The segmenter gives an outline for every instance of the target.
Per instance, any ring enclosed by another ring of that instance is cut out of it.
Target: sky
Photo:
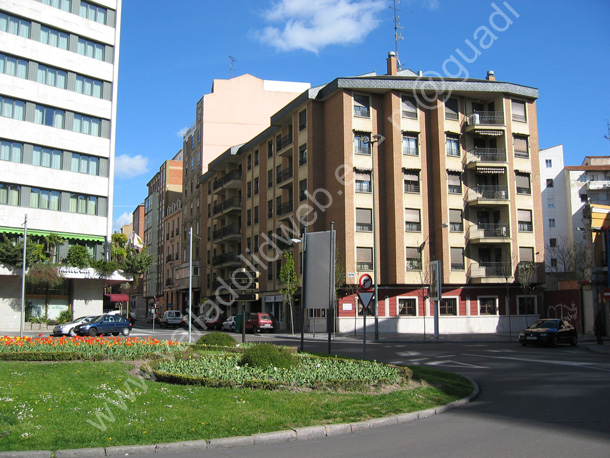
[[[374,71],[385,75],[387,53],[395,50],[393,0],[123,0],[119,69],[115,184],[113,216],[115,229],[131,222],[131,214],[147,195],[147,185],[164,161],[172,158],[182,148],[182,132],[194,123],[196,103],[210,91],[214,79],[229,79],[231,55],[234,59],[232,77],[248,74],[267,80],[306,82],[316,86],[328,83],[338,77],[355,76]],[[538,116],[539,145],[541,149],[563,144],[565,165],[580,165],[586,155],[610,155],[610,96],[610,0],[402,0],[396,2],[402,39],[398,40],[398,54],[402,67],[436,76],[484,79],[488,70],[493,70],[497,79],[539,89]]]

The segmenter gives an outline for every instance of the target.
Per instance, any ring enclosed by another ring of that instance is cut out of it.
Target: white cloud
[[[183,140],[184,134],[190,129],[187,127],[185,127],[176,132],[176,135],[180,138],[178,139]]]
[[[115,157],[115,176],[121,178],[131,178],[148,172],[148,158],[138,155],[132,157],[125,154],[121,155]]]
[[[419,4],[420,6],[429,10],[435,10],[440,9],[440,0],[407,0],[407,4]]]
[[[387,8],[387,1],[381,0],[278,0],[263,15],[267,21],[282,23],[277,26],[269,26],[256,32],[256,38],[282,51],[300,49],[316,53],[321,49],[329,45],[346,45],[362,42],[370,32],[377,28],[380,22],[379,13]]]
[[[118,231],[122,226],[127,225],[132,223],[132,214],[127,212],[125,212],[119,216],[116,220],[114,220],[113,226],[113,230]],[[127,234],[128,236],[131,234]]]

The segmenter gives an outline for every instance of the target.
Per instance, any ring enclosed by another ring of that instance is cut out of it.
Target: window
[[[268,202],[268,207],[267,216],[268,218],[272,218],[273,216],[273,202],[274,201],[270,200]]]
[[[248,181],[246,185],[246,192],[247,198],[250,198],[252,194],[252,185],[251,181]]]
[[[526,122],[526,112],[525,103],[521,101],[512,100],[512,121]]]
[[[4,140],[0,142],[0,160],[9,161],[11,162],[22,163],[23,155],[23,144],[21,143],[6,141]]]
[[[519,262],[522,263],[533,263],[534,261],[534,248],[530,247],[519,247]]]
[[[551,159],[547,159],[546,158],[545,163],[546,168],[552,168],[552,161]]]
[[[549,246],[552,247],[556,247],[557,245],[557,239],[555,238],[550,238],[549,241]]]
[[[418,156],[418,138],[416,134],[403,133],[402,144],[403,155],[409,155]]]
[[[463,232],[463,211],[460,209],[450,209],[449,212],[450,232]]]
[[[366,133],[354,133],[354,148],[355,154],[369,155],[371,154],[371,150],[370,135]]]
[[[549,223],[549,228],[554,228],[555,226],[555,220],[554,218],[550,218],[548,221]]]
[[[518,308],[518,314],[523,315],[536,314],[536,296],[520,296],[517,298]]]
[[[403,169],[404,191],[406,193],[420,193],[419,174],[419,170],[409,170]]]
[[[59,211],[59,191],[53,191],[42,189],[32,188],[30,192],[30,199],[29,204],[30,208],[48,209]]]
[[[104,54],[105,48],[103,44],[82,38],[78,38],[77,53],[84,56],[96,59],[97,60],[104,61]]]
[[[70,171],[88,174],[97,176],[99,172],[99,158],[85,155],[80,155],[72,152],[71,167]]]
[[[299,131],[301,131],[305,129],[307,125],[307,114],[306,110],[299,112],[299,116],[298,114],[299,120],[298,119],[299,124]]]
[[[307,145],[305,144],[300,146],[299,147],[299,165],[303,165],[307,163]]]
[[[267,179],[267,187],[270,188],[273,186],[273,170],[268,170]]]
[[[255,206],[254,209],[253,214],[254,212],[254,224],[257,224],[259,221],[259,206]]]
[[[372,209],[366,208],[356,208],[356,231],[367,232],[372,231]]]
[[[451,194],[461,194],[462,190],[461,173],[459,172],[447,172],[448,182],[448,192]]]
[[[455,136],[447,135],[446,140],[446,152],[447,156],[460,157],[459,138]]]
[[[97,197],[71,193],[69,199],[70,205],[68,211],[72,213],[77,213],[93,215],[97,215],[97,205],[98,201]]]
[[[513,144],[514,144],[514,153],[516,157],[520,157],[527,158],[529,157],[528,138],[521,136],[515,136]]]
[[[251,170],[252,168],[252,155],[250,154],[248,154],[246,160],[247,170]]]
[[[357,257],[356,261],[357,265],[357,271],[373,271],[372,251],[373,251],[371,247],[357,247]]]
[[[66,89],[67,74],[65,71],[56,69],[39,64],[37,74],[37,82],[62,89]]]
[[[417,300],[414,298],[398,298],[398,316],[417,316]]]
[[[88,135],[99,137],[101,134],[101,119],[87,116],[75,113],[73,122],[72,131]],[[192,164],[192,157],[191,162]]]
[[[252,213],[251,215],[252,211],[251,209],[247,209],[246,221],[246,225],[249,227],[251,226],[252,218],[251,219]]]
[[[71,12],[71,0],[41,0],[43,4],[51,6],[55,8],[57,8],[67,12]]]
[[[39,42],[64,50],[68,50],[68,46],[69,36],[67,33],[56,30],[45,26],[41,26]]]
[[[546,184],[547,188],[551,188],[554,187],[554,180],[552,179],[546,179]]]
[[[254,180],[254,195],[257,195],[259,192],[259,179],[257,176]]]
[[[556,268],[558,267],[558,262],[557,258],[551,258],[551,267]]]
[[[260,165],[259,164],[259,151],[258,149],[254,151],[254,166]]]
[[[64,127],[65,111],[40,105],[36,105],[35,114],[35,123],[38,124],[63,129]]]
[[[102,24],[106,24],[106,19],[107,11],[105,8],[96,6],[82,0],[81,0],[79,12],[80,16]]]
[[[354,102],[354,116],[361,117],[370,117],[370,100],[368,96],[364,95],[360,95],[356,94],[353,98]]]
[[[422,260],[421,253],[418,247],[406,247],[406,271],[421,271],[422,267]]]
[[[20,59],[10,56],[5,55],[0,53],[0,72],[11,76],[15,76],[20,78],[27,79],[28,75],[27,68],[28,70],[28,63],[26,60]]]
[[[461,271],[465,270],[464,257],[464,249],[461,247],[450,247],[451,265],[451,270],[456,271]]]
[[[519,209],[517,212],[518,216],[518,232],[533,232],[532,215],[532,210],[523,210]]]
[[[445,103],[445,119],[452,120],[458,120],[459,105],[458,100],[454,98],[449,98]]]
[[[497,297],[479,297],[479,315],[497,315]]]
[[[371,181],[371,176],[370,172],[354,172],[355,184],[355,192],[369,193],[372,192]]]
[[[273,156],[273,142],[270,140],[269,139],[267,146],[267,157],[270,158]]]
[[[441,298],[440,309],[440,315],[444,315],[457,316],[457,298]]]
[[[305,179],[300,181],[299,182],[299,201],[303,201],[307,199],[307,180]]]
[[[415,99],[407,96],[402,96],[402,117],[404,118],[417,119],[417,104]]]
[[[516,190],[517,194],[531,194],[530,176],[529,173],[516,172]]]
[[[27,20],[22,19],[10,16],[0,12],[0,31],[5,32],[25,38],[30,38],[31,22]]]
[[[50,148],[43,148],[39,146],[34,146],[33,150],[32,161],[32,165],[52,168],[60,170],[62,169],[62,163],[63,155],[62,151],[49,149]],[[74,152],[71,157],[77,156]],[[97,176],[97,168],[95,174]]]
[[[0,116],[14,119],[20,121],[25,121],[25,102],[4,97],[0,97]]]
[[[20,201],[21,187],[17,185],[11,184],[0,183],[0,204],[18,206]]]
[[[412,232],[417,232],[421,231],[420,209],[405,208],[405,231]]]
[[[587,202],[588,200],[588,194],[580,194],[580,198],[581,202]]]

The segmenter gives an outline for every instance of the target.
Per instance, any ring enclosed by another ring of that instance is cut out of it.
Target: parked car
[[[93,320],[100,315],[94,315],[92,316],[84,316],[74,319],[72,322],[58,325],[54,327],[53,331],[53,335],[56,336],[64,335],[75,336],[76,334],[74,330],[75,327],[80,324],[89,322]]]
[[[214,316],[209,318],[211,319],[207,319],[203,321],[207,329],[212,330],[222,330],[224,321],[225,321],[226,316],[224,315],[218,315]]]
[[[268,313],[251,313],[247,318],[245,325],[246,332],[250,332],[255,333],[264,331],[273,332],[275,331],[274,325],[272,320]]]
[[[97,317],[91,321],[77,325],[74,329],[74,332],[79,335],[87,335],[91,336],[102,335],[113,335],[117,336],[120,334],[127,336],[131,333],[132,325],[124,316],[116,314],[105,314]]]
[[[159,320],[159,325],[162,327],[175,326],[173,327],[186,326],[186,324],[183,319],[183,316],[181,312],[177,310],[168,310],[163,313]]]
[[[540,344],[554,346],[559,343],[566,343],[573,346],[577,345],[577,331],[568,321],[557,319],[540,319],[521,332],[519,335],[519,342],[524,346],[531,344]]]
[[[225,331],[229,331],[234,332],[236,329],[235,316],[229,316],[222,324],[222,330]]]

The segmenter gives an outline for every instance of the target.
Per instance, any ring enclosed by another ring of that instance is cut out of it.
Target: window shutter
[[[412,222],[419,223],[420,221],[420,210],[418,209],[407,209],[409,208],[405,209],[405,221],[408,222]]]

